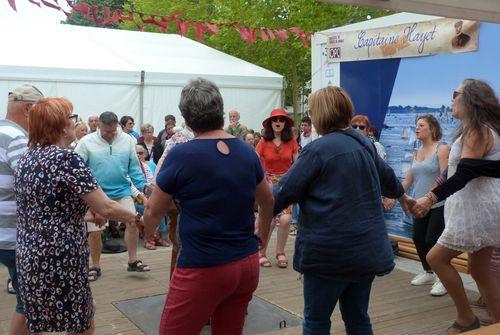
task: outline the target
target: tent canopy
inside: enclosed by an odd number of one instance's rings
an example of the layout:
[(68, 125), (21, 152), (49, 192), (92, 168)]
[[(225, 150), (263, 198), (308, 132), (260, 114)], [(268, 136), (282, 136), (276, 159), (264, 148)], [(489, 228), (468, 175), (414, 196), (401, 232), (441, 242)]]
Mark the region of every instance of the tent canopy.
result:
[(234, 107), (239, 109), (242, 115), (242, 122), (256, 128), (271, 109), (281, 106), (283, 85), (283, 76), (178, 35), (163, 34), (65, 25), (26, 26), (8, 27), (0, 22), (0, 35), (7, 52), (0, 53), (0, 93), (0, 107), (5, 111), (7, 91), (20, 83), (30, 82), (38, 86), (46, 96), (66, 96), (75, 104), (75, 112), (85, 117), (111, 109), (119, 115), (130, 115), (137, 119), (136, 123), (149, 122), (158, 130), (163, 127), (163, 117), (167, 114), (173, 114), (182, 122), (177, 106), (181, 89), (190, 79), (201, 77), (214, 81), (221, 89), (226, 109)]

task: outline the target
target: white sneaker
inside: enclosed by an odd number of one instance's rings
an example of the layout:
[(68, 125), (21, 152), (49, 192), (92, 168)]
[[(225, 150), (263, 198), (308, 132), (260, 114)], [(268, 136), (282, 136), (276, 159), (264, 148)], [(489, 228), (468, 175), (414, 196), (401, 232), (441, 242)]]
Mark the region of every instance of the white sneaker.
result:
[(411, 284), (415, 286), (426, 285), (434, 284), (436, 280), (436, 275), (433, 273), (425, 272), (416, 276), (412, 279)]
[(439, 279), (437, 279), (437, 280), (433, 285), (431, 290), (430, 293), (433, 296), (442, 296), (447, 294), (447, 290), (446, 289)]

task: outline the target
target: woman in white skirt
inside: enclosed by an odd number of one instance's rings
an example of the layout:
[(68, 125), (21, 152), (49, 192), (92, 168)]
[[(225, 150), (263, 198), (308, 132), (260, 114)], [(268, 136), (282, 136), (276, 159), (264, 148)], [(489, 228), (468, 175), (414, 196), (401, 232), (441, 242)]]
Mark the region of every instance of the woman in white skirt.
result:
[[(471, 275), (476, 282), (492, 316), (493, 322), (500, 322), (500, 290), (490, 271), (490, 263), (492, 252), (500, 243), (500, 179), (482, 176), (470, 181), (459, 191), (447, 198), (444, 211), (445, 221), (445, 228), (437, 243), (427, 255), (427, 260), (439, 277), (455, 303), (458, 315), (456, 321), (444, 334), (457, 334), (481, 327), (479, 321), (472, 311), (459, 274), (451, 264), (452, 259), (464, 252), (469, 253)], [(457, 173), (455, 181), (459, 174), (464, 177), (464, 165), (476, 160), (495, 161), (500, 160), (500, 106), (494, 90), (482, 80), (466, 79), (454, 93), (452, 101), (453, 116), (461, 121), (460, 132), (451, 149), (449, 160), (448, 179)], [(425, 215), (426, 211), (434, 203), (441, 199), (441, 192), (435, 189), (419, 200), (413, 210), (416, 216)]]

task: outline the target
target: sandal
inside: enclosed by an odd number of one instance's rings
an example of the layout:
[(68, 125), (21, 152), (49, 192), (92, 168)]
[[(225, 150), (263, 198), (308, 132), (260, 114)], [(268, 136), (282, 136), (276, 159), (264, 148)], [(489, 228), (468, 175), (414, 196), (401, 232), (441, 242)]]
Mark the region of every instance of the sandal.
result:
[(10, 294), (16, 294), (16, 292), (13, 287), (12, 280), (9, 278), (7, 281), (7, 292)]
[(132, 272), (146, 272), (150, 271), (150, 269), (148, 265), (144, 264), (143, 263), (141, 260), (137, 260), (131, 263), (128, 263), (128, 266), (127, 271)]
[(464, 326), (455, 321), (452, 325), (453, 326), (450, 327), (444, 332), (440, 335), (449, 335), (448, 329), (449, 330), (454, 329), (459, 330), (459, 333), (463, 333), (480, 328), (480, 321), (476, 316), (474, 321), (471, 325), (467, 326)]
[(165, 247), (169, 247), (170, 245), (170, 243), (169, 242), (165, 240), (160, 237), (156, 239), (155, 244), (157, 246)]
[(297, 225), (293, 224), (290, 226), (290, 230), (289, 235), (292, 236), (296, 236), (297, 234)]
[(156, 250), (156, 246), (154, 242), (146, 241), (145, 240), (144, 247), (148, 250)]
[(97, 280), (101, 275), (101, 271), (100, 267), (94, 266), (93, 266), (89, 268), (88, 277), (89, 282), (92, 282)]
[(272, 267), (272, 265), (268, 258), (265, 256), (261, 256), (259, 259), (259, 263), (261, 267)]
[(482, 297), (480, 297), (476, 300), (474, 300), (470, 302), (470, 305), (479, 308), (486, 309), (486, 305)]
[(286, 258), (284, 259), (279, 259), (280, 256), (286, 257), (285, 253), (277, 253), (276, 255), (277, 263), (278, 267), (283, 268), (287, 268), (288, 264), (288, 260)]

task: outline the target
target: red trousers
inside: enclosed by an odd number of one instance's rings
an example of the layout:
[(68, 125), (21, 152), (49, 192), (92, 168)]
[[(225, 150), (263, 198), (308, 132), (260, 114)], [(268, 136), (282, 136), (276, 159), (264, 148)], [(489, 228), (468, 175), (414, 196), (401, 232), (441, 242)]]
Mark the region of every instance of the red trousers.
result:
[(244, 324), (247, 307), (258, 284), (259, 272), (258, 254), (256, 253), (243, 259), (224, 265), (207, 268), (176, 268), (171, 280), (161, 320), (159, 335), (198, 335), (208, 320), (211, 320), (212, 335), (241, 335)]

